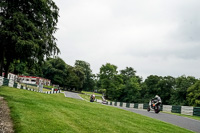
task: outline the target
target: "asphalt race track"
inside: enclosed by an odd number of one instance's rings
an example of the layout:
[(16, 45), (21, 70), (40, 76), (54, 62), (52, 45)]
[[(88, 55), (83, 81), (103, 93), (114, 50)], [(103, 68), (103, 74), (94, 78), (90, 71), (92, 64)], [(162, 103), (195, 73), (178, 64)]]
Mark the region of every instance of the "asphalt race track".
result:
[[(133, 108), (117, 107), (119, 108), (133, 112), (139, 114), (153, 118), (162, 121), (176, 125), (180, 127), (185, 128), (192, 131), (200, 133), (200, 121), (192, 119), (185, 117), (175, 115), (171, 114), (163, 113), (161, 112), (157, 114), (153, 111), (147, 112), (147, 110), (137, 109)], [(115, 105), (114, 107), (116, 107)]]
[(78, 99), (84, 100), (77, 94), (79, 93), (68, 92), (70, 91), (65, 91), (64, 93), (65, 97), (73, 98)]

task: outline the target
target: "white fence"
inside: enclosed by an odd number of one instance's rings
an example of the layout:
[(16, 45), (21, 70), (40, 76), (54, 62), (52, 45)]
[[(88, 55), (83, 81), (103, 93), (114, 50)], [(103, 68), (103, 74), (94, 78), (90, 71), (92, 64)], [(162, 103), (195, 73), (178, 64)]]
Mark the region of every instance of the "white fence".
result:
[(171, 112), (172, 106), (173, 105), (163, 105), (163, 111), (167, 112)]
[(14, 80), (9, 80), (8, 86), (11, 87), (15, 86), (14, 85)]
[(193, 107), (189, 106), (181, 106), (181, 114), (188, 115), (193, 115)]
[(122, 103), (122, 107), (126, 107), (126, 103)]
[(143, 109), (143, 104), (138, 104), (138, 109)]
[(130, 103), (130, 108), (133, 108), (134, 107), (134, 103)]
[(3, 77), (0, 76), (0, 86), (4, 85), (3, 84)]
[(8, 80), (8, 79), (5, 78), (0, 76), (0, 86), (5, 85), (10, 87), (14, 87), (14, 84), (16, 88), (21, 89), (32, 91), (43, 93), (49, 94), (60, 93), (60, 90), (56, 91), (49, 91), (45, 92), (32, 89), (31, 89), (20, 84), (19, 83), (15, 83), (13, 79)]

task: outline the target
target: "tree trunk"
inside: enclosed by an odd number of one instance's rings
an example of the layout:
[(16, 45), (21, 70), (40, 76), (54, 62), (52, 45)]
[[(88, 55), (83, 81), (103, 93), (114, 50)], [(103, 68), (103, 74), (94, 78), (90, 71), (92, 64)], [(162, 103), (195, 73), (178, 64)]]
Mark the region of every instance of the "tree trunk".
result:
[(3, 71), (3, 62), (1, 58), (0, 61), (0, 76), (2, 76), (2, 71), (3, 73), (2, 69)]
[(5, 69), (5, 73), (4, 77), (7, 78), (8, 77), (8, 73), (10, 64), (10, 61), (8, 60), (4, 68)]
[(0, 56), (0, 76), (2, 76), (4, 64), (4, 50), (3, 50)]

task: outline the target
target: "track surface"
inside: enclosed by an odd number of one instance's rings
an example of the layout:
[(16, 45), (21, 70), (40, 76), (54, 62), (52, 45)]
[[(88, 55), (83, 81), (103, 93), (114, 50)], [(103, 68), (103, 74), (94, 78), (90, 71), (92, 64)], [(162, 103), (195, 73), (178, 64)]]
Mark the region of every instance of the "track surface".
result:
[[(156, 119), (158, 119), (158, 120), (173, 124), (174, 125), (176, 125), (180, 127), (185, 128), (192, 131), (199, 133), (200, 133), (200, 121), (192, 119), (185, 117), (169, 114), (160, 112), (161, 113), (157, 114), (152, 111), (148, 112), (145, 110), (138, 109), (132, 108), (128, 108), (124, 107), (112, 106), (115, 107), (120, 108), (125, 110), (133, 112), (139, 114)], [(80, 99), (84, 100), (77, 94), (79, 93), (68, 92), (70, 91), (65, 91), (64, 93), (66, 98), (67, 97), (78, 99)]]
[(76, 98), (74, 99), (79, 99), (84, 100), (77, 94), (79, 93), (68, 92), (70, 91), (65, 91), (64, 93), (65, 97)]
[(200, 133), (200, 121), (192, 119), (185, 117), (169, 114), (165, 113), (161, 113), (161, 112), (157, 114), (152, 111), (148, 112), (145, 110), (131, 108), (119, 107), (117, 108), (119, 108), (133, 112), (139, 114), (150, 117), (156, 119), (169, 123), (176, 125), (180, 127), (185, 128), (192, 131)]

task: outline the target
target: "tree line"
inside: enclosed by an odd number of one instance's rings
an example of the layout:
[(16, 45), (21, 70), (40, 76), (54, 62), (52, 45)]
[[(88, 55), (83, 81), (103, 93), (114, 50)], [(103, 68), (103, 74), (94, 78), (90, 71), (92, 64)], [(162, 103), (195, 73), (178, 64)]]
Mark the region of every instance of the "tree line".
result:
[(39, 76), (50, 79), (53, 84), (58, 84), (65, 90), (88, 91), (97, 91), (104, 94), (107, 99), (121, 102), (146, 103), (152, 98), (156, 95), (159, 95), (162, 99), (163, 104), (176, 105), (181, 105), (200, 106), (200, 80), (192, 76), (186, 76), (184, 75), (179, 77), (165, 76), (150, 75), (143, 81), (141, 77), (136, 74), (136, 70), (131, 67), (127, 67), (122, 70), (117, 71), (117, 66), (109, 63), (104, 64), (100, 68), (99, 73), (93, 74), (89, 63), (80, 60), (76, 60), (74, 66), (67, 65), (59, 56), (54, 58), (49, 58), (44, 62), (42, 66), (29, 68), (24, 63), (20, 63), (11, 65), (10, 69), (13, 73), (26, 75)]

